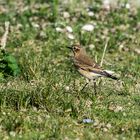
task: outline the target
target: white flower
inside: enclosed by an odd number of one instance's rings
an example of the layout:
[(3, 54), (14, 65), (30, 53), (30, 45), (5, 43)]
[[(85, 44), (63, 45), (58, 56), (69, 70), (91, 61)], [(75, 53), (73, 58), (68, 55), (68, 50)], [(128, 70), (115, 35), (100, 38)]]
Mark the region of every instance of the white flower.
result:
[(56, 27), (56, 31), (59, 32), (63, 32), (63, 29), (59, 27)]
[(110, 1), (108, 0), (104, 0), (103, 3), (105, 5), (109, 5), (110, 3)]
[(90, 32), (94, 30), (94, 26), (91, 24), (87, 24), (83, 26), (82, 29), (82, 30), (89, 31)]
[(74, 35), (72, 34), (67, 34), (67, 37), (72, 40), (74, 39)]
[(2, 112), (3, 115), (6, 115), (6, 112)]
[(14, 131), (10, 131), (10, 135), (14, 137), (15, 137), (16, 133)]
[(95, 45), (91, 44), (90, 43), (89, 47), (91, 50), (95, 48)]
[(125, 9), (130, 9), (130, 4), (128, 3), (126, 3), (125, 7), (127, 8)]
[(68, 86), (66, 86), (65, 89), (67, 91), (69, 91), (70, 87)]
[(92, 17), (93, 15), (94, 17), (94, 14), (91, 10), (90, 12), (89, 10), (88, 15)]
[(68, 26), (66, 26), (66, 30), (70, 33), (74, 32), (73, 31), (72, 27)]

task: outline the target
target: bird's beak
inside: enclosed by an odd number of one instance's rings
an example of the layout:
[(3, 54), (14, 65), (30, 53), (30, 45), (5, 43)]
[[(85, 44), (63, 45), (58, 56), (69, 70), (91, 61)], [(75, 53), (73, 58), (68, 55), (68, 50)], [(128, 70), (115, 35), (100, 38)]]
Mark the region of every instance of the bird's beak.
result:
[(72, 50), (72, 46), (68, 46), (67, 48)]

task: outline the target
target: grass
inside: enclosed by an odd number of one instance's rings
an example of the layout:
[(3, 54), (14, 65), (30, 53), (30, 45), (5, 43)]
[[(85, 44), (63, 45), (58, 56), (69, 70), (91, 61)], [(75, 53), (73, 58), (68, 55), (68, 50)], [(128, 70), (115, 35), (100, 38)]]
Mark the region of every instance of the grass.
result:
[[(72, 1), (68, 4), (55, 0), (52, 2), (48, 2), (32, 0), (18, 2), (14, 1), (2, 2), (0, 14), (0, 35), (4, 35), (4, 27), (5, 21), (10, 21), (10, 32), (8, 35), (6, 50), (16, 58), (21, 71), (19, 76), (15, 77), (10, 76), (0, 82), (0, 139), (37, 139), (41, 140), (50, 139), (101, 139), (108, 140), (117, 139), (119, 140), (128, 139), (132, 140), (140, 138), (140, 97), (139, 93), (140, 89), (140, 59), (138, 50), (140, 42), (139, 35), (139, 17), (140, 10), (135, 8), (128, 9), (119, 6), (108, 11), (104, 10), (100, 2), (94, 2), (87, 0), (85, 4), (78, 0)], [(85, 79), (78, 74), (73, 66), (70, 56), (70, 52), (66, 47), (78, 39), (86, 49), (90, 55), (100, 63), (107, 37), (109, 40), (104, 60), (103, 67), (116, 72), (120, 78), (119, 82), (108, 79), (102, 79), (101, 83), (98, 87), (98, 96), (94, 95), (92, 85), (89, 85), (82, 93), (80, 90), (85, 83)], [(73, 33), (75, 40), (72, 40), (67, 37), (68, 31), (57, 32), (56, 27), (64, 28), (70, 25), (73, 29)], [(81, 27), (88, 23), (96, 23), (95, 28), (91, 33), (87, 32), (82, 32)], [(85, 118), (93, 119), (93, 123), (82, 123)], [(93, 17), (88, 16), (87, 7), (94, 13)], [(68, 12), (70, 17), (64, 17), (62, 12)], [(95, 47), (89, 47), (92, 43)]]

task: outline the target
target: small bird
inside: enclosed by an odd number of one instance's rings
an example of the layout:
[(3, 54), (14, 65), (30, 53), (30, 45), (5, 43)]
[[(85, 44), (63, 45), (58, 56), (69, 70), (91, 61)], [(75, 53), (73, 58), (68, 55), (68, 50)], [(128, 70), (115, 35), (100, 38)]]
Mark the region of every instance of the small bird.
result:
[[(73, 46), (69, 47), (68, 48), (72, 50), (74, 55), (73, 59), (74, 63), (74, 64), (76, 68), (79, 72), (82, 75), (88, 79), (89, 81), (93, 80), (94, 84), (95, 89), (96, 87), (96, 85), (95, 80), (100, 77), (105, 77), (110, 78), (115, 80), (119, 79), (117, 77), (113, 76), (111, 71), (108, 71), (103, 69), (93, 60), (88, 56), (84, 48), (81, 47), (79, 43), (74, 44)], [(82, 90), (84, 89), (89, 82), (87, 83), (86, 83)]]

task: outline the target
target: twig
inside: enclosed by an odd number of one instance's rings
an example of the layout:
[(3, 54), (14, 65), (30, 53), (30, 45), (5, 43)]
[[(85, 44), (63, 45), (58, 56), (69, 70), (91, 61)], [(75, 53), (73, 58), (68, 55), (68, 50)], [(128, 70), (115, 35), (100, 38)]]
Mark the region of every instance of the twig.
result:
[(7, 39), (9, 31), (9, 27), (10, 23), (8, 20), (6, 23), (5, 21), (5, 31), (4, 35), (3, 35), (0, 43), (1, 47), (1, 50), (5, 50)]
[(105, 54), (108, 43), (109, 39), (109, 37), (106, 41), (106, 42), (103, 53), (102, 58), (100, 64), (100, 66), (102, 66)]

